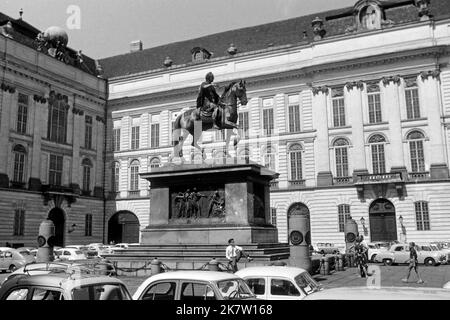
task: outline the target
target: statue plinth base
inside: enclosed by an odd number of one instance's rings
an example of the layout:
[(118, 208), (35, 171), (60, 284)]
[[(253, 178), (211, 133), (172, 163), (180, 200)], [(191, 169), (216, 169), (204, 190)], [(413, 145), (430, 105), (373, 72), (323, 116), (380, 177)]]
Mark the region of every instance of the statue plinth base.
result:
[[(155, 168), (149, 173), (141, 174), (142, 178), (146, 179), (151, 183), (150, 202), (150, 224), (142, 233), (141, 243), (146, 244), (225, 244), (229, 238), (234, 238), (239, 244), (264, 243), (274, 243), (278, 242), (277, 228), (270, 224), (270, 181), (279, 175), (255, 163), (241, 163), (235, 162), (231, 164), (218, 164), (210, 163), (177, 165), (173, 164), (166, 165), (160, 168)], [(212, 204), (214, 199), (223, 204), (222, 206)], [(196, 193), (198, 198), (191, 197)]]

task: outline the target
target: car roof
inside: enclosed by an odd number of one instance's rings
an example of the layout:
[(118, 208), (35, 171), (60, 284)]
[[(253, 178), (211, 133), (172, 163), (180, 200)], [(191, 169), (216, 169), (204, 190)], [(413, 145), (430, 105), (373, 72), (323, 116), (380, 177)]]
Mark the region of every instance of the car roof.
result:
[(301, 268), (296, 267), (284, 266), (262, 266), (258, 267), (251, 267), (239, 270), (236, 274), (241, 277), (254, 276), (265, 276), (274, 275), (284, 277), (294, 278), (301, 273), (306, 272), (306, 270)]
[(306, 299), (313, 300), (450, 300), (450, 291), (445, 289), (437, 288), (424, 288), (402, 287), (383, 287), (379, 288), (361, 287), (342, 287), (338, 288), (324, 289), (306, 297)]
[(18, 276), (11, 279), (7, 281), (2, 285), (2, 289), (18, 285), (44, 286), (53, 287), (62, 287), (66, 286), (71, 287), (75, 287), (94, 284), (99, 283), (112, 283), (123, 284), (123, 282), (116, 278), (104, 276), (92, 275), (82, 273), (74, 276), (70, 274), (66, 273), (51, 273), (47, 274), (29, 275)]
[(195, 280), (214, 281), (218, 281), (239, 278), (239, 277), (233, 274), (225, 272), (212, 271), (190, 270), (185, 271), (171, 271), (157, 274), (148, 278), (152, 282), (158, 280), (174, 279), (181, 280)]

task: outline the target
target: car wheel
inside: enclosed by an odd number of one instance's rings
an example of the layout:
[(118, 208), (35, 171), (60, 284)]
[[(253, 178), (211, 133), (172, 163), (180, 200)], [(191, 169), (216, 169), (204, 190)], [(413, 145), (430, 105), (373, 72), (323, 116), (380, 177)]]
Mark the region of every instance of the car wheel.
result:
[(11, 273), (15, 271), (17, 269), (15, 265), (14, 266), (13, 264), (9, 266), (9, 270)]
[(375, 262), (376, 256), (378, 255), (374, 254), (373, 254), (370, 259), (371, 262)]
[(391, 266), (393, 263), (392, 259), (384, 259), (383, 261), (384, 265), (389, 266)]
[(432, 258), (426, 258), (424, 262), (426, 266), (432, 266), (436, 265), (436, 263), (434, 259)]
[(320, 254), (325, 254), (324, 250), (322, 250), (321, 249)]

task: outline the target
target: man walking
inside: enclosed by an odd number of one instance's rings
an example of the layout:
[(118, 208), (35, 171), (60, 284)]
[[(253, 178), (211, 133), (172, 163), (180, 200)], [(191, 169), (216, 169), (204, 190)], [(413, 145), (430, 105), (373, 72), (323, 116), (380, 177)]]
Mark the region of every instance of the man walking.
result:
[(418, 258), (417, 253), (414, 242), (409, 243), (410, 254), (409, 265), (408, 269), (408, 273), (406, 278), (402, 279), (403, 282), (407, 283), (411, 274), (412, 269), (414, 269), (414, 270), (417, 275), (418, 279), (417, 284), (421, 284), (425, 282), (421, 279), (419, 272), (418, 274)]
[(234, 272), (237, 272), (238, 270), (237, 264), (243, 255), (247, 260), (250, 263), (253, 259), (240, 247), (235, 245), (235, 243), (234, 239), (229, 239), (228, 242), (229, 246), (226, 249), (226, 259), (229, 260), (229, 264)]

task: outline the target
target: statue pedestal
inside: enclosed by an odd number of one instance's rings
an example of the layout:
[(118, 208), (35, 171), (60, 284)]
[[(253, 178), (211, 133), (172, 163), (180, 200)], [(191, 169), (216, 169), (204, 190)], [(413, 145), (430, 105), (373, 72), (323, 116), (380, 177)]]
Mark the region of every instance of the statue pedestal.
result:
[(191, 164), (169, 164), (159, 168), (153, 168), (151, 172), (142, 174), (141, 177), (148, 180), (151, 185), (150, 200), (150, 224), (142, 233), (141, 244), (226, 244), (229, 238), (234, 238), (238, 244), (267, 243), (278, 243), (277, 229), (269, 223), (270, 219), (270, 181), (279, 175), (255, 163), (238, 163), (235, 158), (233, 163), (222, 164), (218, 165), (213, 163)]

